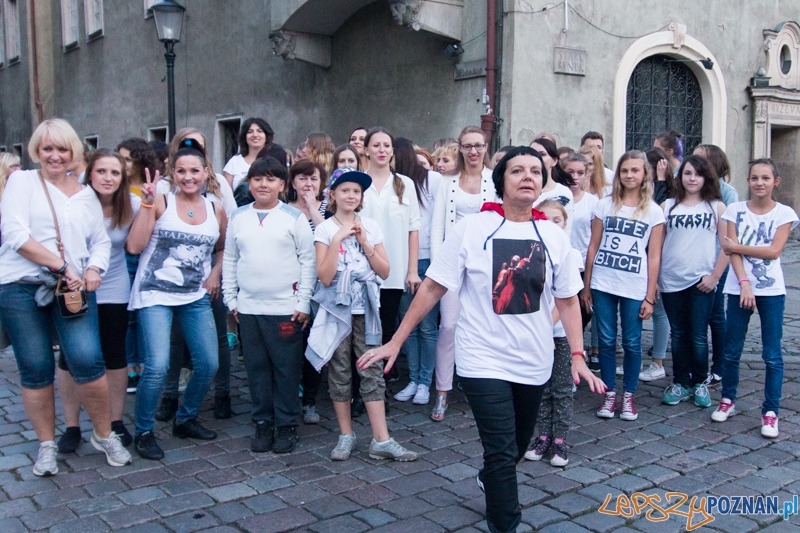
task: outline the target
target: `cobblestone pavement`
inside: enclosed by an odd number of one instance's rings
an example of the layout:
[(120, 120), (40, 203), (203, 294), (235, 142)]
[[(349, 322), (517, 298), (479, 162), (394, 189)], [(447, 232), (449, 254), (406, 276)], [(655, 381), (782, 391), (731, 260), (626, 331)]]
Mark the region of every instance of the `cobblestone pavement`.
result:
[[(338, 437), (332, 407), (323, 389), (318, 405), (323, 422), (300, 427), (301, 441), (291, 455), (253, 454), (248, 450), (253, 429), (250, 420), (244, 366), (233, 359), (234, 419), (214, 421), (208, 398), (199, 417), (220, 436), (211, 442), (172, 439), (167, 423), (157, 423), (157, 434), (167, 454), (163, 461), (146, 461), (135, 456), (131, 467), (111, 468), (88, 442), (89, 422), (83, 418), (84, 441), (75, 455), (59, 456), (59, 475), (48, 479), (34, 478), (31, 467), (38, 446), (23, 409), (13, 355), (5, 352), (0, 357), (0, 533), (40, 530), (90, 533), (97, 531), (250, 531), (379, 532), (486, 531), (483, 497), (473, 479), (482, 463), (482, 447), (463, 395), (455, 390), (445, 421), (435, 424), (428, 416), (430, 407), (390, 402), (389, 429), (398, 441), (421, 454), (412, 464), (371, 461), (366, 454), (370, 432), (364, 415), (354, 427), (359, 439), (356, 453), (346, 462), (331, 462), (328, 456)], [(800, 243), (792, 242), (782, 258), (789, 288), (784, 325), (785, 376), (779, 438), (771, 442), (759, 436), (764, 366), (760, 359), (757, 319), (753, 321), (743, 360), (737, 408), (743, 412), (722, 425), (710, 422), (711, 409), (700, 409), (687, 402), (671, 408), (659, 403), (669, 379), (640, 384), (636, 398), (640, 416), (636, 422), (598, 419), (594, 414), (599, 401), (582, 386), (576, 394), (569, 467), (561, 469), (542, 462), (524, 462), (518, 466), (519, 492), (524, 515), (520, 531), (535, 529), (551, 532), (612, 531), (676, 532), (686, 529), (685, 518), (677, 516), (656, 524), (639, 515), (629, 519), (596, 512), (608, 494), (683, 492), (690, 495), (776, 495), (781, 503), (800, 491)], [(800, 516), (784, 521), (777, 516), (719, 516), (705, 528), (733, 533), (759, 530), (800, 532)], [(135, 397), (129, 394), (127, 412), (132, 414)], [(720, 399), (718, 385), (711, 390), (714, 402)], [(401, 381), (391, 385), (395, 391), (405, 384)], [(643, 345), (649, 346), (649, 329)], [(132, 430), (132, 415), (126, 421)]]

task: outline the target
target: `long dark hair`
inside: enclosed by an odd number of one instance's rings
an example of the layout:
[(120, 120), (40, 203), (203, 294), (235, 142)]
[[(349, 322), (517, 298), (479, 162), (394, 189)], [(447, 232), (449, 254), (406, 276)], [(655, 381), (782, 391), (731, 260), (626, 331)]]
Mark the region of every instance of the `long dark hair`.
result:
[(718, 178), (714, 168), (707, 158), (697, 155), (690, 155), (683, 160), (678, 170), (678, 175), (675, 181), (675, 203), (670, 210), (670, 215), (675, 207), (683, 201), (687, 194), (682, 182), (682, 174), (687, 164), (691, 164), (697, 173), (704, 178), (704, 182), (700, 192), (701, 198), (709, 204), (713, 201), (722, 199)]
[[(395, 137), (387, 130), (381, 126), (377, 126), (372, 128), (368, 131), (364, 141), (365, 152), (367, 151), (371, 138), (374, 134), (381, 133), (386, 134), (391, 140), (393, 151), (395, 150)], [(394, 170), (392, 171), (393, 181), (393, 188), (400, 204), (403, 205), (403, 197), (405, 189), (405, 185)]]
[(657, 166), (660, 160), (664, 159), (667, 163), (666, 174), (665, 178), (667, 189), (667, 197), (674, 197), (676, 188), (674, 174), (675, 170), (670, 161), (668, 154), (660, 148), (653, 147), (644, 152), (652, 170), (652, 176), (653, 182), (657, 181)]
[[(92, 171), (99, 160), (103, 158), (114, 158), (118, 160), (121, 166), (121, 181), (119, 187), (112, 197), (112, 221), (110, 229), (127, 227), (133, 221), (133, 210), (130, 195), (130, 181), (126, 171), (125, 160), (119, 153), (104, 148), (100, 148), (90, 152), (85, 173), (87, 183), (92, 187), (91, 176)], [(95, 189), (98, 199), (100, 195)]]
[(552, 169), (552, 177), (554, 181), (568, 187), (574, 186), (575, 184), (574, 180), (570, 174), (563, 170), (559, 163), (558, 151), (554, 142), (546, 138), (542, 137), (532, 141), (542, 146), (551, 158), (555, 159), (555, 164)]
[(406, 138), (398, 137), (395, 141), (394, 161), (396, 171), (403, 175), (407, 176), (414, 182), (416, 193), (420, 207), (424, 206), (424, 202), (422, 192), (423, 189), (427, 190), (428, 186), (428, 171), (420, 165), (416, 157), (416, 153), (412, 142)]
[(266, 139), (265, 146), (272, 143), (274, 136), (274, 131), (267, 121), (261, 118), (255, 117), (246, 120), (242, 125), (239, 136), (239, 146), (241, 155), (244, 157), (248, 156), (250, 148), (247, 142), (247, 132), (253, 124), (255, 124), (260, 127), (265, 134)]
[(731, 165), (724, 151), (718, 146), (711, 144), (702, 144), (695, 147), (702, 150), (703, 154), (707, 158), (714, 168), (717, 174), (717, 176), (727, 182), (731, 180), (730, 173)]

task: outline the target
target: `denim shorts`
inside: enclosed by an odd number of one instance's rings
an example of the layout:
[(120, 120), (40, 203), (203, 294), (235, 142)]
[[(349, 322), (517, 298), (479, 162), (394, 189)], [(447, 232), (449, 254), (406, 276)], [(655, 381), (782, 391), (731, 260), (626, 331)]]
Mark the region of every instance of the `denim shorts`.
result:
[(79, 317), (62, 318), (55, 302), (45, 307), (37, 307), (34, 296), (40, 285), (20, 283), (0, 284), (0, 318), (12, 344), (20, 375), (22, 387), (30, 389), (42, 389), (54, 383), (55, 359), (53, 352), (54, 334), (58, 336), (62, 352), (75, 382), (79, 384), (91, 383), (105, 375), (105, 366), (100, 346), (97, 307), (95, 293), (88, 293), (89, 312)]

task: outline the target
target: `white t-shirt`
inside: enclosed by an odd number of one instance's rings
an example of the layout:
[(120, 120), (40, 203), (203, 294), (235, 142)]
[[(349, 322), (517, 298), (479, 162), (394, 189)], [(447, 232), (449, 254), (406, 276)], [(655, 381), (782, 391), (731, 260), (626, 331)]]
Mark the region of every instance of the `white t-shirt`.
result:
[(251, 165), (247, 164), (244, 158), (241, 154), (236, 154), (227, 162), (222, 171), (233, 176), (232, 183), (232, 190), (235, 190), (240, 183), (246, 176)]
[(391, 175), (379, 193), (373, 183), (363, 194), (363, 207), (361, 214), (366, 218), (371, 218), (379, 224), (384, 236), (384, 245), (390, 264), (390, 275), (381, 285), (381, 289), (405, 289), (405, 284), (408, 273), (409, 257), (409, 232), (414, 231), (419, 231), (421, 224), (419, 205), (413, 181), (408, 177), (397, 174), (404, 184), (404, 192), (401, 204), (395, 192)]
[(564, 230), (569, 237), (571, 235), (572, 227), (572, 217), (574, 210), (574, 200), (572, 192), (569, 188), (557, 182), (551, 191), (542, 192), (538, 199), (534, 202), (533, 207), (535, 208), (544, 201), (550, 199), (556, 200), (564, 207), (567, 214), (567, 226)]
[[(112, 218), (104, 218), (104, 223), (111, 242), (111, 249), (108, 269), (102, 274), (102, 283), (96, 292), (97, 304), (127, 304), (130, 298), (131, 282), (128, 272), (124, 246), (132, 223), (125, 227), (110, 228), (112, 222)], [(141, 199), (131, 192), (130, 196), (134, 218), (140, 209)]]
[[(354, 269), (358, 271), (363, 271), (371, 268), (368, 260), (361, 245), (354, 236), (349, 236), (340, 244), (337, 266), (337, 272)], [(340, 227), (332, 217), (317, 226), (314, 235), (314, 241), (329, 245)], [(363, 282), (356, 281), (350, 285), (351, 303), (351, 314), (360, 315), (365, 314), (365, 305), (364, 286)], [(384, 237), (380, 227), (376, 221), (369, 218), (361, 217), (361, 221), (366, 233), (368, 242), (374, 247), (383, 242)]]
[(666, 219), (666, 234), (662, 251), (659, 279), (659, 290), (668, 293), (682, 291), (698, 283), (703, 276), (709, 275), (713, 272), (717, 257), (716, 246), (719, 201), (714, 201), (710, 204), (704, 201), (691, 207), (680, 204), (672, 209), (676, 199), (669, 198), (664, 205), (664, 212)]
[(648, 280), (648, 270), (647, 247), (653, 226), (665, 223), (663, 211), (657, 204), (651, 202), (646, 212), (639, 214), (637, 219), (632, 219), (637, 208), (623, 206), (616, 212), (612, 197), (605, 197), (598, 202), (593, 216), (602, 220), (604, 229), (599, 249), (594, 260), (591, 281), (591, 288), (622, 297), (641, 301), (646, 297)]
[(548, 221), (536, 221), (537, 227), (546, 247), (546, 252), (531, 222), (511, 222), (491, 210), (464, 218), (450, 230), (440, 250), (427, 272), (427, 276), (452, 291), (456, 291), (461, 304), (455, 339), (455, 359), (458, 376), (497, 379), (523, 384), (540, 385), (549, 379), (553, 363), (553, 323), (549, 307), (553, 297), (568, 298), (577, 294), (582, 288), (577, 254), (570, 254), (571, 247), (558, 226)]
[(591, 225), (594, 210), (599, 200), (597, 196), (586, 191), (579, 202), (573, 203), (573, 212), (571, 216), (572, 226), (572, 232), (570, 238), (573, 248), (580, 252), (582, 259), (582, 265), (581, 270), (583, 270), (585, 263), (589, 244), (591, 237)]
[[(741, 245), (766, 247), (772, 244), (777, 229), (787, 223), (791, 224), (792, 229), (798, 225), (798, 217), (793, 209), (783, 204), (779, 203), (768, 213), (761, 215), (754, 214), (748, 207), (746, 201), (741, 201), (728, 206), (722, 218), (728, 222), (736, 225), (736, 234)], [(746, 256), (742, 256), (745, 270), (754, 296), (773, 296), (786, 294), (785, 284), (780, 259), (766, 260)], [(724, 289), (725, 294), (740, 295), (740, 288), (737, 277), (731, 273), (727, 277)]]

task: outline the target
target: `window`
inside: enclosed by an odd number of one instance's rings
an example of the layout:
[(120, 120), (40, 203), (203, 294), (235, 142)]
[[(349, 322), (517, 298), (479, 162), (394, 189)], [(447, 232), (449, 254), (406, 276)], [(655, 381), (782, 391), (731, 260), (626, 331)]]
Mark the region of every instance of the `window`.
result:
[(218, 141), (215, 145), (214, 156), (214, 166), (222, 169), (228, 160), (239, 152), (239, 147), (238, 143), (239, 137), (239, 131), (241, 127), (241, 115), (218, 118), (217, 123), (217, 137)]
[(148, 141), (155, 141), (168, 142), (168, 126), (154, 126), (148, 128)]
[(2, 1), (0, 4), (0, 68), (5, 67), (5, 15), (6, 11), (5, 6)]
[(62, 43), (65, 52), (73, 49), (78, 46), (79, 33), (78, 0), (61, 0), (62, 18)]
[(21, 158), (22, 158), (23, 154), (23, 145), (21, 144), (14, 144), (12, 150), (14, 154)]
[(97, 135), (92, 135), (84, 137), (84, 143), (86, 151), (93, 151), (97, 149), (99, 140)]
[(87, 42), (103, 36), (103, 0), (84, 0), (86, 36)]
[(144, 0), (144, 16), (146, 20), (148, 18), (154, 15), (151, 9), (152, 5), (156, 3), (159, 0)]
[(5, 56), (9, 65), (14, 63), (19, 62), (21, 52), (18, 4), (18, 0), (4, 0), (4, 25), (5, 41)]
[(703, 97), (699, 83), (694, 74), (686, 64), (664, 55), (655, 55), (642, 60), (635, 68), (628, 83), (626, 111), (626, 150), (646, 150), (652, 147), (656, 135), (664, 131), (675, 130), (682, 133), (682, 140), (684, 144), (684, 153), (690, 154), (702, 140)]

